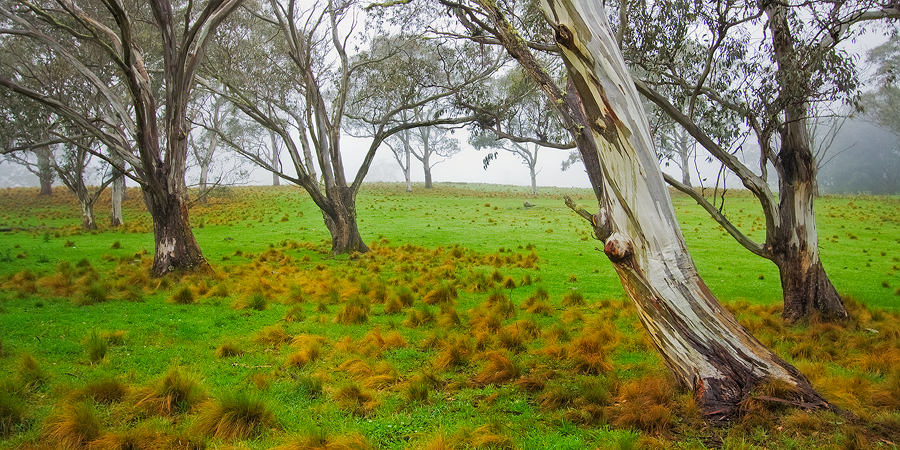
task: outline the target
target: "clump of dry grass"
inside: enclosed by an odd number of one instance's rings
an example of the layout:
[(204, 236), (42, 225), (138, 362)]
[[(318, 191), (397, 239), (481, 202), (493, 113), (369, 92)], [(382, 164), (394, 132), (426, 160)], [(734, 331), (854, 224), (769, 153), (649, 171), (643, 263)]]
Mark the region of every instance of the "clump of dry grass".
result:
[(116, 378), (108, 377), (90, 382), (81, 389), (77, 391), (76, 398), (89, 398), (100, 404), (111, 404), (121, 402), (128, 393), (128, 387), (122, 382)]
[(436, 369), (454, 368), (465, 365), (468, 363), (474, 352), (474, 344), (469, 336), (458, 334), (454, 334), (443, 340), (440, 351), (436, 357), (433, 364)]
[(634, 428), (652, 434), (660, 434), (670, 429), (675, 423), (675, 417), (673, 413), (675, 408), (674, 395), (675, 389), (670, 380), (661, 376), (649, 376), (641, 379), (631, 380), (621, 385), (616, 399), (619, 407), (615, 409), (613, 422), (616, 426), (624, 428)]
[(98, 450), (159, 450), (170, 448), (170, 444), (174, 440), (180, 442), (187, 443), (187, 440), (174, 439), (164, 433), (147, 427), (140, 427), (114, 432), (108, 432), (90, 443), (90, 448)]
[(257, 343), (265, 345), (279, 346), (287, 342), (291, 341), (292, 337), (286, 332), (283, 326), (279, 324), (265, 327), (257, 334), (254, 340)]
[(370, 450), (374, 448), (363, 435), (359, 433), (353, 433), (342, 436), (332, 436), (321, 430), (317, 430), (294, 439), (290, 442), (276, 447), (271, 450)]
[(77, 449), (88, 448), (89, 443), (101, 435), (101, 424), (93, 407), (87, 402), (64, 403), (56, 409), (45, 421), (43, 434), (48, 441), (56, 443), (61, 449)]
[(471, 379), (472, 384), (476, 386), (485, 386), (493, 384), (502, 384), (516, 379), (520, 377), (523, 371), (522, 367), (518, 365), (507, 356), (499, 352), (492, 351), (485, 354), (484, 358), (487, 362), (480, 372)]
[(195, 432), (204, 435), (227, 440), (236, 439), (245, 439), (260, 434), (263, 429), (274, 426), (276, 422), (275, 417), (268, 404), (260, 398), (248, 394), (244, 391), (237, 391), (226, 395), (206, 405), (200, 410), (198, 418), (194, 426)]
[(193, 376), (183, 373), (179, 368), (173, 368), (166, 375), (149, 386), (136, 391), (134, 407), (138, 410), (150, 415), (168, 416), (189, 411), (206, 398), (203, 388)]
[(11, 434), (16, 427), (25, 422), (27, 416), (28, 406), (25, 400), (20, 394), (21, 387), (17, 386), (11, 381), (0, 382), (0, 438)]
[(371, 309), (371, 305), (370, 301), (367, 297), (360, 295), (353, 295), (342, 307), (335, 318), (335, 322), (346, 325), (355, 324), (360, 324), (368, 322)]
[(182, 286), (175, 290), (172, 294), (168, 299), (169, 303), (184, 305), (192, 304), (196, 302), (196, 296), (190, 286), (186, 285), (182, 285)]
[(232, 340), (226, 340), (216, 349), (215, 353), (215, 357), (220, 358), (226, 358), (238, 356), (242, 356), (244, 352), (240, 347), (238, 343)]
[(455, 301), (458, 297), (458, 292), (455, 286), (447, 281), (443, 281), (437, 286), (430, 290), (423, 298), (423, 302), (424, 302), (430, 305), (454, 305)]
[(337, 390), (333, 396), (333, 401), (342, 409), (360, 417), (365, 417), (373, 413), (378, 404), (374, 396), (368, 392), (364, 391), (360, 385), (351, 382)]
[(36, 359), (31, 354), (22, 354), (16, 367), (15, 372), (16, 377), (20, 384), (26, 389), (35, 389), (45, 384), (49, 377), (46, 373), (40, 366)]

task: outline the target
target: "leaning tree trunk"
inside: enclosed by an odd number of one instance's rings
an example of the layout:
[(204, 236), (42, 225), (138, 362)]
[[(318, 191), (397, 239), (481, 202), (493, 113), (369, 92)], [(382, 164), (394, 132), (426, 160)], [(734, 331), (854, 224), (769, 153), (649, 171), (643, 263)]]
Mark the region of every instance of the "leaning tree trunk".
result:
[(778, 357), (746, 331), (718, 302), (700, 277), (689, 255), (675, 217), (672, 203), (658, 166), (646, 116), (613, 34), (609, 27), (602, 2), (591, 0), (543, 0), (543, 8), (556, 32), (556, 38), (567, 66), (569, 78), (577, 90), (581, 103), (575, 110), (584, 113), (582, 130), (596, 146), (595, 150), (578, 145), (598, 197), (600, 211), (591, 218), (597, 237), (605, 241), (604, 252), (613, 264), (623, 286), (634, 303), (650, 339), (679, 383), (695, 392), (702, 408), (709, 416), (730, 416), (757, 385), (768, 380), (780, 380), (794, 386), (795, 392), (789, 400), (819, 406), (828, 405), (798, 370)]
[[(846, 320), (849, 316), (840, 297), (826, 273), (819, 258), (817, 230), (814, 207), (814, 200), (816, 193), (816, 168), (807, 127), (807, 108), (806, 101), (796, 101), (785, 108), (784, 121), (780, 129), (781, 147), (776, 160), (776, 168), (779, 173), (779, 223), (775, 223), (775, 229), (768, 232), (767, 238), (772, 254), (772, 260), (779, 268), (784, 300), (783, 319), (790, 323), (815, 317), (827, 320)], [(778, 68), (775, 76), (786, 95), (790, 99), (793, 92), (806, 92), (805, 85), (810, 79), (796, 76), (803, 71), (797, 67), (798, 63), (784, 5), (772, 2), (766, 6), (774, 53)]]
[(344, 187), (332, 187), (334, 193), (328, 196), (329, 208), (323, 210), (323, 217), (326, 225), (332, 237), (332, 255), (357, 252), (364, 253), (370, 250), (362, 240), (358, 227), (356, 218), (355, 199), (350, 188)]

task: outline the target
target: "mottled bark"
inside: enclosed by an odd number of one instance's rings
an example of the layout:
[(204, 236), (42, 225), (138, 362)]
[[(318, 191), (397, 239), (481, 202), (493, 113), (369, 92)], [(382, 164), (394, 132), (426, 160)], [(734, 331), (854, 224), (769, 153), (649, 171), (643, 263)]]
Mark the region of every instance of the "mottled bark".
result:
[(52, 196), (52, 185), (55, 178), (51, 160), (51, 151), (49, 147), (42, 147), (34, 151), (37, 159), (37, 173), (40, 185), (39, 196)]
[(323, 209), (323, 217), (326, 225), (332, 237), (332, 254), (340, 254), (358, 252), (364, 253), (370, 250), (363, 241), (358, 228), (354, 197), (350, 188), (335, 188), (336, 192), (329, 196), (329, 208)]
[(781, 88), (784, 105), (784, 121), (780, 126), (781, 148), (774, 160), (779, 176), (779, 204), (776, 224), (767, 227), (767, 245), (771, 249), (772, 259), (779, 268), (784, 296), (784, 318), (788, 323), (817, 316), (829, 320), (844, 320), (849, 317), (842, 300), (826, 274), (819, 258), (814, 202), (816, 194), (816, 166), (807, 127), (808, 107), (806, 100), (810, 81), (808, 76), (797, 76), (802, 74), (786, 14), (786, 6), (773, 2), (764, 5), (778, 69), (775, 76)]
[(175, 193), (160, 196), (144, 188), (145, 201), (153, 219), (155, 250), (153, 264), (151, 272), (155, 276), (161, 276), (176, 270), (208, 270), (209, 267), (194, 236), (190, 225), (187, 205), (182, 195)]

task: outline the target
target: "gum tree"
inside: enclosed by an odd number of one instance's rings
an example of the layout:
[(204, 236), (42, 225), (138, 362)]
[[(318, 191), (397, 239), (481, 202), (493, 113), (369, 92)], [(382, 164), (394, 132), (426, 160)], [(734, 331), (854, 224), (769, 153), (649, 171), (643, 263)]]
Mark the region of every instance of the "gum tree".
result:
[(185, 195), (185, 174), (190, 127), (187, 117), (187, 109), (197, 70), (204, 57), (206, 47), (216, 28), (240, 4), (241, 0), (211, 0), (204, 4), (174, 5), (167, 0), (155, 0), (133, 4), (115, 0), (102, 0), (77, 4), (71, 1), (41, 3), (13, 0), (0, 5), (1, 33), (8, 39), (28, 39), (41, 49), (35, 56), (67, 65), (94, 92), (93, 108), (86, 108), (62, 92), (47, 92), (43, 83), (26, 83), (27, 68), (21, 66), (0, 75), (0, 86), (14, 93), (35, 100), (83, 133), (96, 139), (106, 152), (101, 157), (114, 162), (113, 153), (133, 168), (133, 179), (140, 184), (146, 205), (153, 219), (155, 247), (152, 274), (160, 276), (175, 270), (193, 270), (208, 267), (191, 229)]
[(591, 223), (596, 237), (604, 243), (603, 251), (613, 265), (650, 338), (678, 383), (694, 392), (704, 412), (714, 418), (731, 416), (758, 385), (774, 380), (792, 386), (782, 400), (807, 407), (833, 407), (814, 390), (802, 374), (755, 339), (718, 302), (701, 279), (687, 251), (658, 164), (645, 113), (601, 3), (588, 0), (557, 0), (545, 2), (542, 6), (566, 65), (568, 82), (564, 90), (553, 81), (530, 51), (543, 45), (526, 42), (506, 17), (509, 13), (490, 0), (458, 3), (445, 0), (441, 2), (456, 9), (470, 25), (504, 46), (552, 102), (580, 152), (598, 202), (599, 212), (591, 214), (572, 202), (568, 204)]
[[(749, 4), (670, 2), (655, 4), (628, 4), (628, 16), (638, 19), (621, 21), (618, 27), (628, 59), (637, 69), (639, 91), (682, 127), (729, 170), (758, 200), (766, 222), (766, 237), (761, 243), (752, 240), (731, 223), (721, 207), (684, 183), (667, 176), (668, 183), (691, 196), (747, 250), (774, 263), (779, 269), (784, 300), (783, 319), (789, 323), (816, 317), (826, 320), (843, 320), (849, 317), (842, 300), (826, 273), (819, 255), (815, 208), (817, 165), (808, 129), (815, 106), (842, 100), (854, 103), (857, 82), (852, 58), (836, 46), (851, 35), (854, 23), (897, 16), (896, 6), (883, 7), (873, 2), (810, 2), (795, 4), (767, 1)], [(761, 152), (755, 166), (743, 163), (709, 125), (716, 121), (705, 120), (699, 106), (710, 103), (732, 117), (743, 121)], [(759, 45), (750, 45), (752, 26), (764, 26), (765, 38)], [(767, 185), (771, 175), (777, 179), (778, 188), (775, 192)]]
[[(232, 30), (222, 39), (223, 51), (240, 61), (238, 70), (229, 71), (227, 66), (210, 67), (205, 87), (228, 99), (250, 119), (277, 135), (289, 155), (290, 166), (273, 163), (266, 153), (229, 144), (254, 163), (305, 189), (320, 209), (332, 239), (332, 254), (368, 251), (357, 226), (356, 198), (376, 152), (384, 140), (400, 132), (421, 127), (464, 123), (467, 118), (449, 114), (438, 114), (416, 120), (411, 112), (451, 97), (460, 87), (481, 80), (493, 71), (493, 64), (466, 71), (473, 54), (461, 55), (456, 49), (422, 41), (416, 36), (388, 36), (374, 29), (374, 35), (361, 34), (356, 28), (365, 13), (355, 1), (330, 1), (310, 5), (273, 0), (243, 19), (253, 24)], [(371, 140), (363, 151), (362, 160), (352, 177), (345, 164), (343, 138), (349, 116), (355, 130), (365, 129)], [(349, 53), (351, 45), (359, 51), (352, 58)], [(321, 172), (321, 181), (313, 176), (315, 168)]]

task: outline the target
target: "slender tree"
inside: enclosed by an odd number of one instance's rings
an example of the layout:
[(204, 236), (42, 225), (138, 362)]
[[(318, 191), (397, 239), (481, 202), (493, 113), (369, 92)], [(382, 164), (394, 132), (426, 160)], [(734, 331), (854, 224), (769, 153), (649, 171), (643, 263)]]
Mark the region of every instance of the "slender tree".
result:
[[(227, 53), (247, 61), (265, 61), (262, 65), (237, 73), (210, 68), (210, 74), (216, 81), (205, 85), (230, 101), (253, 121), (274, 132), (286, 147), (292, 166), (287, 169), (271, 162), (267, 154), (231, 145), (256, 164), (305, 189), (320, 209), (332, 239), (332, 252), (336, 254), (369, 251), (359, 232), (356, 217), (356, 197), (377, 150), (385, 139), (402, 131), (421, 127), (464, 123), (468, 119), (442, 113), (417, 121), (403, 121), (404, 114), (450, 97), (461, 87), (487, 77), (493, 69), (492, 65), (466, 71), (472, 55), (460, 55), (456, 49), (428, 43), (415, 36), (388, 37), (381, 34), (362, 38), (355, 28), (364, 12), (354, 1), (330, 1), (306, 7), (292, 1), (283, 2), (273, 1), (245, 19), (263, 22), (236, 30), (222, 41), (233, 44)], [(357, 133), (364, 128), (371, 140), (353, 179), (349, 178), (344, 163), (342, 139), (348, 117)], [(366, 45), (352, 58), (347, 52), (351, 42)], [(321, 172), (321, 183), (314, 176), (314, 164), (306, 154), (315, 153), (315, 165)], [(261, 48), (260, 42), (279, 42), (271, 47)]]
[[(844, 320), (848, 315), (842, 300), (827, 275), (819, 255), (814, 199), (818, 191), (816, 180), (817, 167), (808, 130), (813, 104), (844, 99), (852, 101), (857, 84), (852, 60), (835, 45), (847, 37), (854, 23), (897, 15), (898, 11), (892, 4), (885, 8), (872, 2), (788, 3), (768, 1), (753, 4), (669, 2), (651, 5), (629, 4), (629, 13), (643, 19), (640, 23), (620, 22), (620, 35), (630, 61), (639, 68), (638, 89), (693, 137), (740, 180), (759, 201), (766, 220), (766, 240), (756, 243), (731, 223), (722, 208), (682, 182), (667, 176), (668, 183), (696, 199), (739, 243), (754, 254), (770, 260), (779, 268), (784, 299), (783, 317), (788, 323), (817, 316), (825, 320)], [(761, 151), (757, 168), (745, 165), (707, 125), (715, 121), (703, 120), (699, 105), (710, 101), (731, 115), (745, 121)], [(767, 36), (756, 54), (751, 51), (749, 27), (763, 25)], [(775, 193), (766, 182), (771, 174), (777, 177), (779, 189)], [(698, 34), (704, 39), (691, 39)]]

